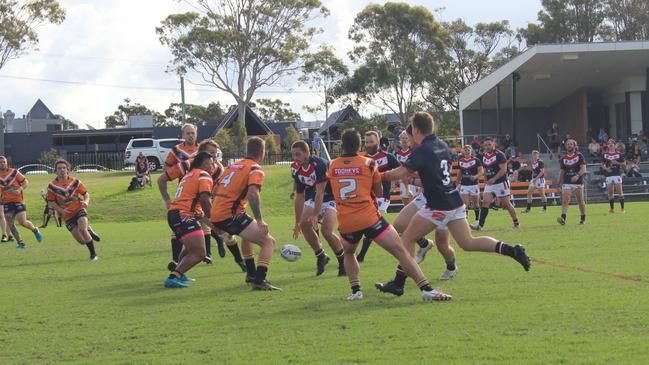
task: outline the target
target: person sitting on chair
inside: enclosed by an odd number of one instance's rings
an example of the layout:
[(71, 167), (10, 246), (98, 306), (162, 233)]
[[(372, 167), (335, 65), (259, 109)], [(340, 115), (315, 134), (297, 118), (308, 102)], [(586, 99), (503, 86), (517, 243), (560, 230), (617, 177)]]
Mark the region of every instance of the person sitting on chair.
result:
[(148, 165), (144, 163), (139, 163), (136, 167), (136, 176), (141, 187), (143, 187), (147, 185), (151, 186), (151, 179), (150, 177)]

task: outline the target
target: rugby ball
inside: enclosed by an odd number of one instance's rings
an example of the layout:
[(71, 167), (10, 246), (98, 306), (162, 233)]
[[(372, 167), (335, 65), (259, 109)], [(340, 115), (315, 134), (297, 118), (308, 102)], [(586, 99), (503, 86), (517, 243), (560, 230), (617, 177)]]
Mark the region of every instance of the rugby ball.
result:
[(301, 256), (302, 254), (300, 248), (294, 245), (290, 244), (285, 244), (281, 249), (280, 254), (283, 259), (293, 262), (298, 260)]

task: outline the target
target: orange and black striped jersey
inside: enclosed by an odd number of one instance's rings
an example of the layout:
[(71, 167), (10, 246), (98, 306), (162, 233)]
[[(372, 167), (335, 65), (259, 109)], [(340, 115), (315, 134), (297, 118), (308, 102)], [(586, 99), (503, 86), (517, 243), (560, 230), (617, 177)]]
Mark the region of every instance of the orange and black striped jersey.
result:
[(199, 168), (194, 168), (183, 176), (179, 184), (174, 198), (171, 203), (169, 210), (179, 210), (182, 216), (191, 217), (199, 217), (203, 215), (203, 211), (199, 199), (202, 194), (211, 194), (213, 186), (212, 178), (209, 173)]
[[(177, 179), (179, 180), (190, 170), (190, 166), (193, 159), (188, 160), (180, 162), (174, 165), (168, 169), (164, 172), (170, 182)], [(214, 163), (212, 178), (216, 182), (223, 172), (223, 169), (220, 163)]]
[(251, 159), (243, 159), (230, 164), (219, 179), (212, 207), (211, 218), (212, 222), (220, 222), (232, 218), (245, 210), (247, 202), (247, 195), (249, 186), (255, 185), (261, 188), (264, 181), (265, 175), (259, 164), (255, 161)]
[(49, 202), (54, 202), (61, 208), (65, 209), (68, 213), (63, 215), (63, 220), (68, 220), (75, 216), (79, 212), (84, 209), (81, 204), (83, 197), (87, 192), (85, 185), (78, 179), (70, 176), (69, 176), (64, 180), (55, 179), (48, 185), (48, 189), (46, 199)]
[(167, 156), (165, 162), (166, 167), (170, 167), (180, 162), (185, 161), (191, 159), (195, 157), (198, 151), (198, 144), (190, 145), (186, 145), (183, 143), (181, 143), (173, 147), (172, 147)]
[(0, 171), (0, 189), (2, 192), (2, 197), (3, 203), (23, 203), (24, 199), (23, 192), (21, 186), (22, 182), (26, 180), (24, 176), (16, 169), (10, 168)]
[(340, 233), (353, 233), (367, 228), (375, 224), (381, 216), (376, 205), (373, 189), (374, 184), (381, 183), (381, 178), (376, 161), (367, 157), (355, 155), (335, 159), (330, 163), (328, 174), (336, 204)]

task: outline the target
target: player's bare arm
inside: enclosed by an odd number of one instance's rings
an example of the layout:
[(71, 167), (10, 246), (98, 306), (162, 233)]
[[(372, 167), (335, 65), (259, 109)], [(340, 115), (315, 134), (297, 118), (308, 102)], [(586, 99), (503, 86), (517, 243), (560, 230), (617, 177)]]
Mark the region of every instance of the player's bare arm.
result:
[(406, 180), (414, 175), (414, 172), (410, 171), (410, 170), (403, 166), (401, 166), (397, 168), (386, 172), (382, 174), (382, 180), (387, 181), (393, 181)]
[(296, 239), (298, 238), (301, 231), (301, 229), (299, 225), (304, 205), (304, 193), (298, 193), (294, 191), (294, 201), (295, 221), (295, 225), (293, 231), (293, 238)]
[(211, 197), (209, 193), (205, 192), (200, 194), (199, 199), (205, 218), (209, 219), (210, 218), (211, 210)]
[[(167, 190), (167, 183), (169, 179), (166, 173), (162, 173), (157, 180), (157, 185), (163, 200), (165, 203), (166, 208), (168, 209), (170, 205), (170, 197)], [(215, 188), (216, 190), (216, 186), (215, 184)]]
[(83, 193), (83, 199), (81, 203), (83, 208), (87, 208), (89, 205), (90, 199), (90, 195), (87, 191), (84, 195)]

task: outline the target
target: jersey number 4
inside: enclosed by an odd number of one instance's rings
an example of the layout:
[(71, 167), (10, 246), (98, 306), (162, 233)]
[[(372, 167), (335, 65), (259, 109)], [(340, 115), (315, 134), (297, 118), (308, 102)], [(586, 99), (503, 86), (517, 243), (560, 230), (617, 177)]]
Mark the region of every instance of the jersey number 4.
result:
[(355, 193), (356, 187), (357, 189), (357, 184), (355, 179), (340, 179), (340, 184), (346, 184), (339, 189), (340, 197), (341, 200), (346, 200), (356, 198), (357, 196)]
[(231, 182), (232, 177), (234, 176), (236, 172), (232, 171), (234, 172), (231, 172), (227, 175), (222, 178), (221, 183), (223, 186), (223, 187), (227, 188), (227, 187)]

